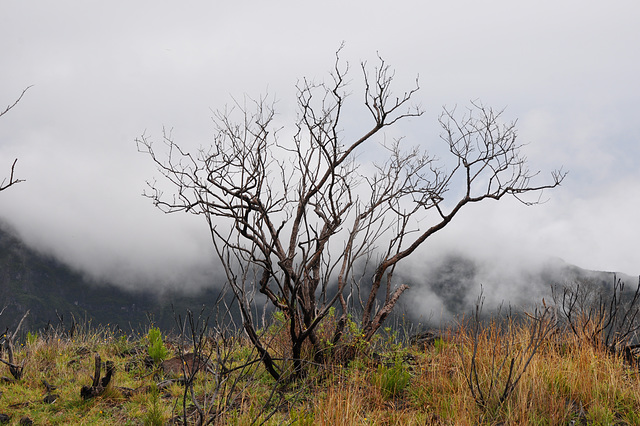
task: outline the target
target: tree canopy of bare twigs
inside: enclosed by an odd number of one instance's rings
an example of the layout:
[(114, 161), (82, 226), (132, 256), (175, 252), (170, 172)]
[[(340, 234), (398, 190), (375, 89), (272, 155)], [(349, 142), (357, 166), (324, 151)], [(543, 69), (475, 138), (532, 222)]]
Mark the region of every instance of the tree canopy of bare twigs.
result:
[[(341, 133), (347, 94), (349, 66), (340, 60), (339, 51), (328, 82), (300, 81), (297, 86), (297, 117), (291, 130), (277, 125), (275, 103), (263, 98), (234, 103), (232, 107), (214, 113), (214, 143), (193, 153), (183, 149), (166, 130), (163, 139), (165, 152), (158, 152), (150, 137), (144, 134), (136, 140), (139, 150), (149, 155), (176, 193), (167, 198), (158, 182), (149, 182), (146, 194), (163, 212), (187, 212), (205, 216), (214, 245), (241, 308), (245, 331), (262, 355), (266, 368), (277, 379), (281, 372), (256, 332), (252, 311), (253, 291), (258, 291), (290, 320), (291, 358), (298, 373), (303, 343), (310, 341), (317, 359), (325, 350), (315, 331), (333, 305), (341, 315), (331, 340), (334, 344), (340, 340), (349, 310), (357, 312), (364, 339), (371, 339), (409, 286), (394, 281), (394, 269), (430, 237), (448, 225), (465, 205), (512, 195), (529, 205), (540, 202), (540, 198), (529, 201), (522, 196), (533, 192), (538, 198), (543, 190), (559, 186), (566, 174), (558, 169), (546, 183), (533, 183), (538, 172), (531, 172), (517, 140), (515, 125), (501, 123), (501, 113), (474, 101), (461, 116), (455, 109), (445, 109), (440, 118), (442, 137), (452, 158), (447, 167), (422, 146), (407, 147), (404, 139), (381, 143), (383, 130), (424, 112), (411, 104), (419, 83), (397, 96), (392, 93), (394, 73), (381, 57), (374, 67), (362, 62), (364, 110), (369, 113), (370, 125), (359, 137), (350, 140)], [(379, 149), (384, 160), (374, 164), (359, 164), (358, 153)], [(426, 218), (434, 220), (425, 227)], [(289, 130), (291, 136), (280, 137)]]
[[(0, 192), (16, 184), (25, 181), (15, 177), (15, 167), (17, 162), (16, 158), (11, 165), (10, 174), (8, 181), (4, 177), (0, 183)], [(17, 105), (21, 100), (27, 91), (30, 87), (25, 88), (15, 102), (7, 106), (4, 111), (0, 112), (0, 117), (4, 116), (7, 113)]]

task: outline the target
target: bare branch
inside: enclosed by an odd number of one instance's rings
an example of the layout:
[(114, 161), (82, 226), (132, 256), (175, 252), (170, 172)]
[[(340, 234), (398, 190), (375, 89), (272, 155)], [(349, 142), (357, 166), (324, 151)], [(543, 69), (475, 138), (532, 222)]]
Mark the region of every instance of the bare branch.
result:
[(1, 117), (7, 113), (17, 105), (21, 100), (25, 94), (33, 85), (31, 85), (24, 89), (20, 95), (16, 100), (16, 101), (6, 107), (4, 111), (0, 112), (0, 117)]
[[(10, 175), (8, 182), (4, 178), (0, 184), (0, 192), (16, 184), (24, 181), (23, 179), (19, 179), (15, 177), (15, 166), (17, 162), (17, 158), (12, 163)], [(4, 111), (0, 112), (0, 118), (7, 113), (17, 105), (21, 100), (29, 88), (33, 86), (29, 86), (24, 89), (20, 95), (14, 103), (7, 106)]]
[(17, 159), (15, 159), (12, 164), (11, 169), (9, 180), (5, 185), (6, 179), (3, 179), (0, 183), (0, 191), (2, 191), (18, 183), (26, 181), (22, 179), (18, 179), (14, 177), (15, 170), (15, 166), (17, 162)]

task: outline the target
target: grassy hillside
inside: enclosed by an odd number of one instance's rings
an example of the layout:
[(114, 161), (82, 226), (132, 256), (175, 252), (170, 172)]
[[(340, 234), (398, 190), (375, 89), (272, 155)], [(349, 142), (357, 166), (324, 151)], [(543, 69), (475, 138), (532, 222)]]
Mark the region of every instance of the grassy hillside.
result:
[[(77, 329), (74, 335), (57, 331), (46, 335), (30, 334), (16, 345), (16, 363), (25, 365), (23, 377), (14, 381), (7, 366), (2, 366), (0, 386), (0, 412), (8, 417), (8, 425), (30, 420), (39, 425), (68, 424), (106, 425), (179, 424), (186, 417), (189, 424), (197, 424), (199, 418), (214, 424), (379, 425), (402, 424), (485, 425), (506, 424), (640, 424), (640, 380), (638, 367), (600, 345), (590, 343), (564, 326), (545, 321), (548, 333), (536, 334), (542, 322), (531, 321), (470, 323), (423, 336), (423, 341), (410, 345), (405, 335), (388, 330), (370, 343), (360, 341), (357, 326), (352, 324), (340, 347), (333, 347), (324, 364), (308, 363), (304, 378), (276, 383), (264, 369), (257, 354), (241, 333), (218, 333), (215, 329), (195, 334), (196, 351), (203, 361), (193, 379), (180, 368), (173, 370), (159, 361), (193, 351), (193, 342), (183, 336), (162, 336), (161, 343), (155, 330), (148, 334), (128, 335), (109, 327)], [(115, 372), (103, 394), (86, 400), (81, 397), (81, 387), (91, 385), (95, 370), (94, 356), (115, 364)], [(260, 331), (273, 352), (286, 359), (285, 320), (277, 314), (268, 328)], [(176, 361), (177, 366), (189, 365), (189, 357)], [(531, 353), (532, 336), (539, 346)], [(511, 386), (511, 390), (505, 397), (504, 389)]]

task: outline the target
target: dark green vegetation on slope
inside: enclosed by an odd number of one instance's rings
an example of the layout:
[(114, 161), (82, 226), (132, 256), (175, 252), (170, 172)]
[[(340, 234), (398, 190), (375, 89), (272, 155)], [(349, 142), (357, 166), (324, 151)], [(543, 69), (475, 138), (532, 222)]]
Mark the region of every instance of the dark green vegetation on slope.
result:
[(0, 225), (0, 309), (6, 306), (4, 313), (0, 316), (0, 329), (14, 328), (24, 313), (29, 310), (30, 314), (26, 319), (26, 329), (35, 330), (46, 328), (49, 324), (56, 326), (62, 318), (68, 329), (75, 322), (116, 325), (125, 330), (137, 330), (148, 325), (151, 320), (165, 331), (175, 326), (172, 304), (178, 312), (182, 312), (187, 308), (198, 310), (204, 301), (215, 300), (217, 293), (211, 290), (192, 296), (167, 291), (160, 295), (149, 292), (129, 292), (108, 283), (97, 283), (50, 256), (41, 254), (29, 248), (16, 237)]

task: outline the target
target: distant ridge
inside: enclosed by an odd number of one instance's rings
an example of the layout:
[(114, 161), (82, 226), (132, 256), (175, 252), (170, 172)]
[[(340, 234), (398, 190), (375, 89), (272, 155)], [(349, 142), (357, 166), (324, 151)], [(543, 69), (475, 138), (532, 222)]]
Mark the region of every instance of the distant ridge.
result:
[[(200, 293), (188, 296), (177, 292), (164, 292), (160, 298), (149, 291), (130, 292), (109, 283), (97, 283), (50, 256), (44, 255), (28, 247), (4, 224), (0, 221), (0, 310), (5, 309), (0, 318), (0, 331), (15, 327), (26, 310), (31, 311), (23, 330), (40, 330), (50, 325), (59, 326), (62, 319), (67, 330), (73, 321), (120, 328), (126, 332), (144, 330), (151, 322), (167, 331), (176, 327), (175, 314), (184, 315), (187, 308), (199, 313), (205, 304), (209, 310), (218, 298), (219, 289), (206, 289)], [(395, 277), (411, 287), (388, 322), (392, 324), (398, 316), (415, 323), (431, 322), (440, 311), (442, 320), (471, 312), (483, 285), (487, 302), (484, 307), (489, 311), (503, 301), (515, 307), (540, 303), (543, 297), (550, 303), (552, 285), (569, 285), (578, 281), (595, 289), (611, 289), (614, 273), (586, 270), (552, 257), (537, 269), (524, 272), (515, 279), (510, 277), (497, 284), (487, 285), (486, 266), (465, 255), (450, 253), (442, 256), (439, 260), (412, 277), (396, 273)], [(626, 291), (635, 290), (639, 279), (622, 274), (616, 274), (626, 285)], [(227, 304), (232, 305), (227, 294)]]
[(171, 304), (176, 307), (176, 312), (183, 315), (187, 307), (199, 311), (204, 301), (214, 301), (218, 293), (213, 290), (207, 290), (200, 294), (189, 296), (174, 294), (165, 292), (160, 299), (149, 291), (133, 292), (123, 290), (110, 283), (97, 283), (50, 256), (44, 255), (28, 247), (4, 224), (0, 223), (0, 310), (5, 309), (0, 318), (0, 331), (15, 327), (25, 311), (31, 310), (23, 330), (37, 330), (46, 327), (49, 323), (56, 327), (63, 320), (67, 328), (71, 327), (72, 322), (109, 325), (114, 327), (118, 326), (125, 331), (138, 330), (149, 325), (151, 317), (155, 325), (167, 330), (176, 326)]
[(543, 298), (549, 303), (553, 303), (552, 287), (560, 289), (559, 299), (562, 297), (562, 287), (572, 287), (579, 283), (587, 291), (602, 291), (607, 292), (613, 288), (614, 279), (620, 279), (625, 285), (625, 295), (636, 290), (638, 283), (638, 279), (622, 273), (588, 270), (568, 263), (558, 258), (549, 258), (545, 261), (540, 261), (535, 268), (523, 268), (514, 272), (500, 271), (504, 265), (484, 263), (458, 253), (448, 253), (441, 256), (439, 260), (419, 271), (419, 283), (415, 277), (417, 273), (413, 271), (414, 277), (402, 277), (403, 282), (413, 281), (410, 290), (414, 293), (401, 302), (412, 321), (434, 326), (460, 315), (470, 314), (474, 309), (481, 291), (484, 299), (484, 313), (491, 312), (501, 306), (503, 308), (528, 309), (541, 304)]

